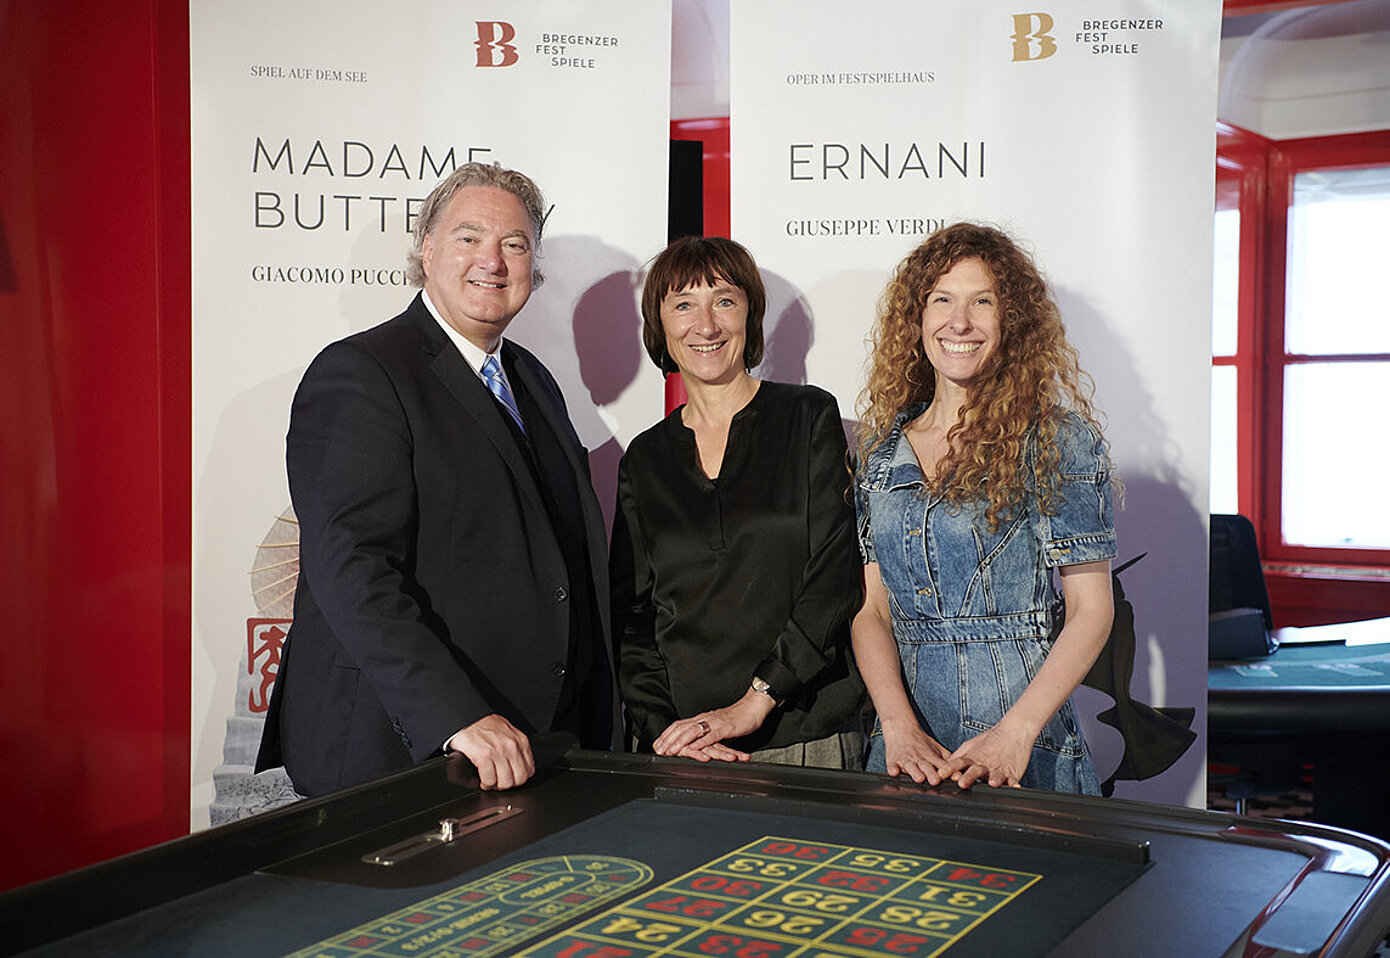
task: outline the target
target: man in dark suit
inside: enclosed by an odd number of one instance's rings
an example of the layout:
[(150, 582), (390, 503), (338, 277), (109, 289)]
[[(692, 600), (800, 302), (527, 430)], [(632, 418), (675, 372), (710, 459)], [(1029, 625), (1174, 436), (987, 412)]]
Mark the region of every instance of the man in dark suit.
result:
[(610, 747), (617, 703), (607, 644), (607, 581), (603, 519), (589, 481), (586, 457), (554, 379), (534, 355), (501, 337), (542, 279), (535, 260), (546, 210), (540, 192), (527, 176), (496, 166), (467, 164), (441, 183), (426, 200), (414, 226), (409, 276), (424, 288), (402, 315), (329, 346), (310, 365), (295, 395), (286, 446), (289, 483), (301, 536), (300, 573), (291, 628), (269, 709), (256, 769), (284, 764), (299, 793), (316, 796), (381, 776), (450, 749), (474, 762), (483, 788), (508, 788), (525, 782), (535, 771), (528, 735), (552, 730), (573, 732), (586, 747)]

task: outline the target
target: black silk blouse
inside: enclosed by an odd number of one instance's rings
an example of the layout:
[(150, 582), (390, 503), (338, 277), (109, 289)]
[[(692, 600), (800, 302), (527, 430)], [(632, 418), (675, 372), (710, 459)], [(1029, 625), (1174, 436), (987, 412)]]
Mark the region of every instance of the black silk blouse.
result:
[(815, 387), (763, 382), (751, 402), (733, 417), (719, 477), (712, 481), (700, 470), (694, 433), (683, 424), (679, 409), (634, 439), (621, 461), (610, 566), (619, 678), (631, 741), (645, 751), (673, 720), (734, 703), (757, 675), (784, 701), (757, 732), (728, 744), (746, 750), (786, 746), (857, 728), (865, 693), (850, 653), (850, 620), (861, 603), (861, 578), (844, 436), (835, 397)]

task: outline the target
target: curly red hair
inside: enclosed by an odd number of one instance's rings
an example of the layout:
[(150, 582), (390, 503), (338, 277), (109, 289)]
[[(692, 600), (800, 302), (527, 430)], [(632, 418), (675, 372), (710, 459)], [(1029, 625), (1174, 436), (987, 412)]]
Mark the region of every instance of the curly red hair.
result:
[(1014, 515), (1024, 499), (1029, 478), (1022, 464), (1030, 430), (1036, 429), (1037, 451), (1032, 472), (1040, 508), (1047, 514), (1055, 514), (1060, 484), (1057, 431), (1069, 410), (1101, 429), (1092, 401), (1094, 382), (1080, 367), (1076, 350), (1067, 341), (1061, 315), (1032, 259), (1001, 230), (973, 223), (958, 223), (934, 232), (898, 265), (881, 298), (872, 333), (867, 383), (858, 403), (861, 459), (886, 438), (898, 414), (915, 403), (930, 403), (935, 393), (935, 372), (923, 348), (921, 322), (928, 295), (941, 277), (964, 259), (981, 259), (994, 281), (998, 298), (1002, 340), (970, 385), (961, 416), (948, 432), (949, 449), (928, 481), (929, 491), (957, 504), (987, 498), (986, 518), (991, 529)]

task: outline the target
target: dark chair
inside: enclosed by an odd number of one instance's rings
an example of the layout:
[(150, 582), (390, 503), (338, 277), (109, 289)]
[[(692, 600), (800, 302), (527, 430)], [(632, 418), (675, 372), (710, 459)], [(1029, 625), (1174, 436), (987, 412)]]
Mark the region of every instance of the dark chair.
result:
[[(1251, 521), (1242, 515), (1212, 514), (1210, 520), (1209, 607), (1210, 619), (1209, 640), (1213, 658), (1259, 657), (1274, 649), (1268, 638), (1274, 624), (1255, 531)], [(1295, 739), (1289, 735), (1257, 733), (1211, 733), (1208, 742), (1208, 760), (1239, 769), (1234, 781), (1225, 790), (1226, 797), (1234, 801), (1237, 813), (1245, 814), (1248, 798), (1277, 795), (1301, 787), (1303, 771), (1295, 755)]]
[(1211, 514), (1210, 524), (1209, 613), (1215, 613), (1237, 608), (1254, 608), (1263, 611), (1265, 629), (1273, 630), (1274, 626), (1255, 530), (1250, 520), (1242, 515)]
[(1273, 627), (1273, 619), (1254, 527), (1248, 518), (1240, 515), (1212, 514), (1210, 519), (1209, 608), (1209, 651), (1212, 659), (1248, 658), (1269, 654), (1275, 647), (1270, 638)]

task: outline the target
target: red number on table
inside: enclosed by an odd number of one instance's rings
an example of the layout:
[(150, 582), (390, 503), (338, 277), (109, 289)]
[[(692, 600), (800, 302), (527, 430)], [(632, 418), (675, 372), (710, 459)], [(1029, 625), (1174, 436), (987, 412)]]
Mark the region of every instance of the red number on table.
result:
[(890, 879), (884, 877), (864, 875), (852, 872), (837, 870), (828, 870), (816, 879), (818, 884), (834, 887), (847, 888), (851, 890), (873, 892), (880, 891), (890, 883)]
[(723, 934), (715, 934), (698, 944), (698, 950), (704, 953), (716, 955), (732, 954), (737, 958), (764, 958), (779, 951), (782, 947), (774, 943), (743, 938), (738, 936)]
[(896, 954), (915, 954), (924, 944), (928, 944), (931, 940), (925, 937), (903, 933), (890, 933), (882, 929), (867, 927), (860, 927), (854, 929), (847, 938), (847, 942), (852, 945), (871, 948), (878, 948)]
[(830, 850), (824, 846), (800, 845), (783, 841), (771, 841), (755, 851), (763, 854), (767, 854), (792, 857), (805, 860), (818, 860), (830, 854)]
[(721, 876), (715, 875), (701, 875), (691, 880), (690, 886), (696, 890), (711, 892), (717, 892), (734, 897), (749, 897), (761, 891), (764, 884), (756, 881), (742, 880), (731, 881)]
[(556, 954), (556, 958), (629, 958), (635, 953), (630, 949), (597, 943), (580, 939), (572, 939), (570, 944)]
[(1003, 889), (1011, 888), (1018, 880), (1018, 876), (1014, 875), (995, 873), (983, 873), (963, 866), (959, 866), (950, 870), (944, 879), (948, 881), (974, 883), (986, 888)]
[(713, 916), (726, 906), (725, 903), (704, 899), (689, 899), (683, 894), (665, 899), (645, 902), (642, 907), (647, 909), (660, 911), (674, 914), (678, 913), (693, 917), (709, 917)]

